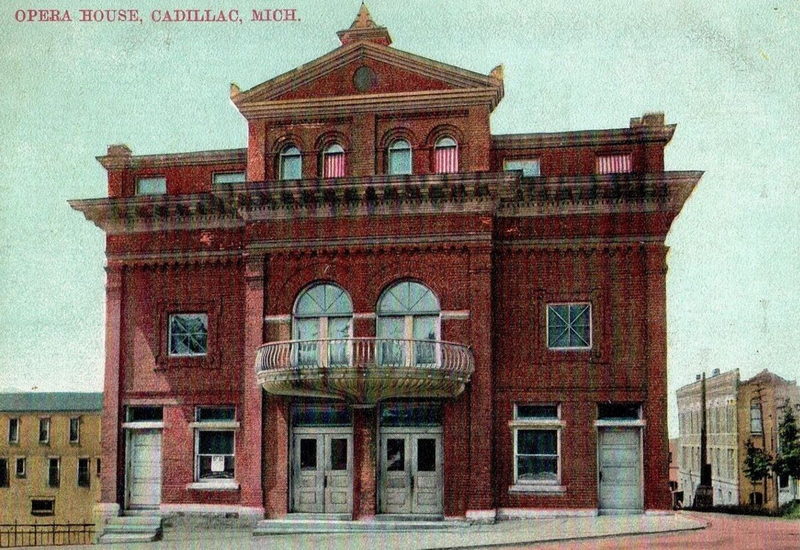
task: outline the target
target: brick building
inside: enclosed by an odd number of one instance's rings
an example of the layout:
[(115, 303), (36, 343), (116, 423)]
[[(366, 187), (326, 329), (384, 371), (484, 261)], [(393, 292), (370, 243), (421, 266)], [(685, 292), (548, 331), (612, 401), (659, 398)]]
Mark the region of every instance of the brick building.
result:
[(249, 124), (247, 149), (137, 156), (125, 145), (113, 145), (99, 160), (108, 171), (108, 197), (70, 203), (106, 232), (107, 276), (103, 502), (108, 514), (135, 508), (169, 511), (222, 511), (274, 518), (309, 512), (359, 519), (380, 515), (485, 519), (546, 513), (595, 514), (667, 509), (670, 505), (666, 419), (665, 235), (701, 173), (664, 171), (663, 152), (675, 129), (661, 114), (645, 114), (621, 129), (499, 135), (490, 133), (490, 115), (504, 95), (502, 67), (481, 75), (394, 49), (387, 28), (376, 25), (363, 5), (351, 27), (338, 33), (341, 45), (328, 54), (244, 92), (232, 85), (231, 99)]
[[(717, 369), (706, 381), (706, 407), (707, 463), (711, 465), (714, 505), (765, 505), (773, 509), (799, 497), (797, 481), (787, 476), (771, 476), (763, 482), (754, 484), (747, 479), (744, 468), (748, 440), (774, 458), (779, 448), (778, 429), (787, 405), (800, 411), (800, 389), (795, 381), (788, 381), (766, 370), (747, 380), (740, 380), (738, 368), (721, 373)], [(684, 505), (691, 505), (700, 479), (700, 465), (701, 461), (700, 438), (702, 415), (701, 381), (680, 387), (676, 392), (679, 420), (679, 489), (684, 492)]]

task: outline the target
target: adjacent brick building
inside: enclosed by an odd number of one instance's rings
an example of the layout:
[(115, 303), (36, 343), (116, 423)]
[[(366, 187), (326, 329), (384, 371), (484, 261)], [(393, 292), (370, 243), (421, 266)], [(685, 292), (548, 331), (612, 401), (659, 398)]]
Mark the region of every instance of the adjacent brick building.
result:
[[(799, 497), (797, 481), (787, 476), (772, 476), (762, 482), (754, 484), (747, 479), (745, 472), (746, 445), (748, 440), (774, 457), (778, 451), (778, 428), (787, 405), (800, 411), (800, 389), (795, 381), (788, 381), (766, 370), (747, 380), (741, 381), (738, 369), (720, 373), (717, 369), (706, 381), (706, 407), (707, 463), (711, 465), (714, 505), (764, 505), (773, 508)], [(684, 492), (684, 505), (691, 505), (700, 479), (700, 438), (702, 415), (701, 380), (680, 388), (676, 391), (679, 420), (679, 489)]]
[(482, 75), (394, 49), (387, 29), (375, 24), (363, 5), (352, 27), (339, 33), (341, 45), (326, 55), (244, 92), (232, 85), (231, 98), (249, 125), (247, 149), (139, 156), (123, 145), (113, 145), (99, 160), (108, 172), (108, 197), (70, 203), (106, 232), (107, 274), (103, 502), (107, 510), (220, 511), (278, 518), (306, 512), (360, 520), (378, 515), (487, 519), (522, 515), (642, 512), (670, 508), (666, 419), (666, 234), (701, 173), (664, 171), (663, 151), (676, 129), (659, 114), (645, 114), (621, 129), (500, 135), (490, 133), (490, 114), (504, 95), (502, 67)]

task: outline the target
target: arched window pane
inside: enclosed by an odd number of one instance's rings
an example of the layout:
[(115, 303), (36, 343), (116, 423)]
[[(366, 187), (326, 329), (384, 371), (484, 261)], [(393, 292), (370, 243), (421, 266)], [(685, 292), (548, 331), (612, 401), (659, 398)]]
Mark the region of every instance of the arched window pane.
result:
[(431, 290), (419, 283), (411, 281), (399, 283), (388, 289), (381, 298), (378, 308), (378, 313), (401, 314), (430, 313), (439, 313), (439, 305), (438, 300)]
[(352, 302), (348, 294), (341, 288), (332, 284), (323, 283), (312, 286), (303, 292), (298, 299), (295, 306), (293, 327), (294, 339), (299, 341), (294, 345), (293, 356), (296, 364), (302, 366), (319, 366), (346, 365), (350, 363), (352, 315)]
[(404, 140), (396, 140), (390, 147), (388, 153), (388, 171), (390, 175), (412, 174), (412, 155), (411, 148), (408, 142)]
[(302, 159), (300, 151), (296, 146), (288, 146), (281, 152), (280, 159), (280, 172), (279, 176), (281, 180), (288, 180), (301, 179), (302, 175)]
[(434, 171), (437, 173), (453, 173), (458, 171), (458, 147), (456, 141), (449, 137), (443, 137), (438, 140), (435, 147), (434, 158)]
[(352, 314), (352, 303), (348, 294), (341, 288), (335, 285), (329, 284), (318, 284), (306, 290), (298, 299), (295, 309), (295, 315), (300, 316), (318, 316), (341, 315), (348, 315)]
[(338, 144), (335, 143), (327, 147), (323, 155), (323, 163), (322, 172), (324, 178), (336, 178), (345, 176), (345, 153), (343, 148)]
[(378, 350), (380, 364), (392, 366), (431, 365), (438, 363), (439, 317), (440, 308), (438, 300), (431, 290), (422, 284), (410, 281), (405, 281), (395, 285), (385, 291), (378, 304), (377, 334), (381, 340)]

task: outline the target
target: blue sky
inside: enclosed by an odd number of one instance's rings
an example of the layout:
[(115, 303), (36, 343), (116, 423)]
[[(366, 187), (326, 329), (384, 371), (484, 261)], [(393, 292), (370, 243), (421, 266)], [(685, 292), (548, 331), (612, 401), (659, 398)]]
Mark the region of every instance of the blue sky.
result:
[[(800, 2), (787, 0), (769, 2), (643, 1), (538, 2), (429, 0), (369, 1), (373, 19), (389, 28), (397, 48), (486, 74), (497, 64), (504, 63), (506, 96), (492, 117), (492, 131), (498, 133), (626, 127), (630, 117), (657, 110), (679, 126), (666, 153), (667, 170), (702, 170), (706, 173), (669, 233), (668, 315), (670, 405), (674, 408), (674, 390), (702, 370), (739, 368), (745, 378), (767, 368), (787, 378), (797, 378), (800, 335), (800, 184), (795, 165), (800, 157)], [(151, 9), (235, 7), (245, 14), (264, 5), (246, 1), (213, 3), (127, 2), (118, 7), (136, 6), (146, 19), (141, 23), (17, 23), (13, 12), (33, 5), (29, 2), (9, 0), (0, 11), (0, 117), (0, 293), (0, 388), (55, 390), (101, 390), (103, 365), (104, 263), (102, 232), (69, 208), (66, 199), (104, 196), (105, 172), (94, 159), (112, 143), (127, 143), (136, 154), (245, 147), (246, 123), (227, 98), (231, 81), (246, 89), (336, 48), (335, 31), (348, 27), (359, 8), (359, 0), (297, 1), (273, 5), (297, 9), (299, 23), (157, 24), (148, 20)], [(74, 8), (74, 3), (54, 0), (47, 7)], [(104, 1), (95, 7), (114, 7), (115, 2)]]

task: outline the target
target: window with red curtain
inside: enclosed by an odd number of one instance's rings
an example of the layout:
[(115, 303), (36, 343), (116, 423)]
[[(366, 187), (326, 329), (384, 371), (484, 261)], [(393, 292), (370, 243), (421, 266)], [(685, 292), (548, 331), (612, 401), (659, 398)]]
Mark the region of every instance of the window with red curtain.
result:
[(334, 143), (327, 147), (323, 154), (323, 165), (322, 173), (324, 178), (337, 178), (345, 176), (345, 153), (343, 148), (338, 144)]
[(443, 137), (438, 140), (435, 146), (434, 171), (437, 173), (452, 173), (458, 171), (458, 146), (455, 140), (449, 137)]
[(599, 174), (626, 173), (632, 172), (631, 154), (614, 154), (612, 155), (600, 155), (596, 157), (596, 172)]

